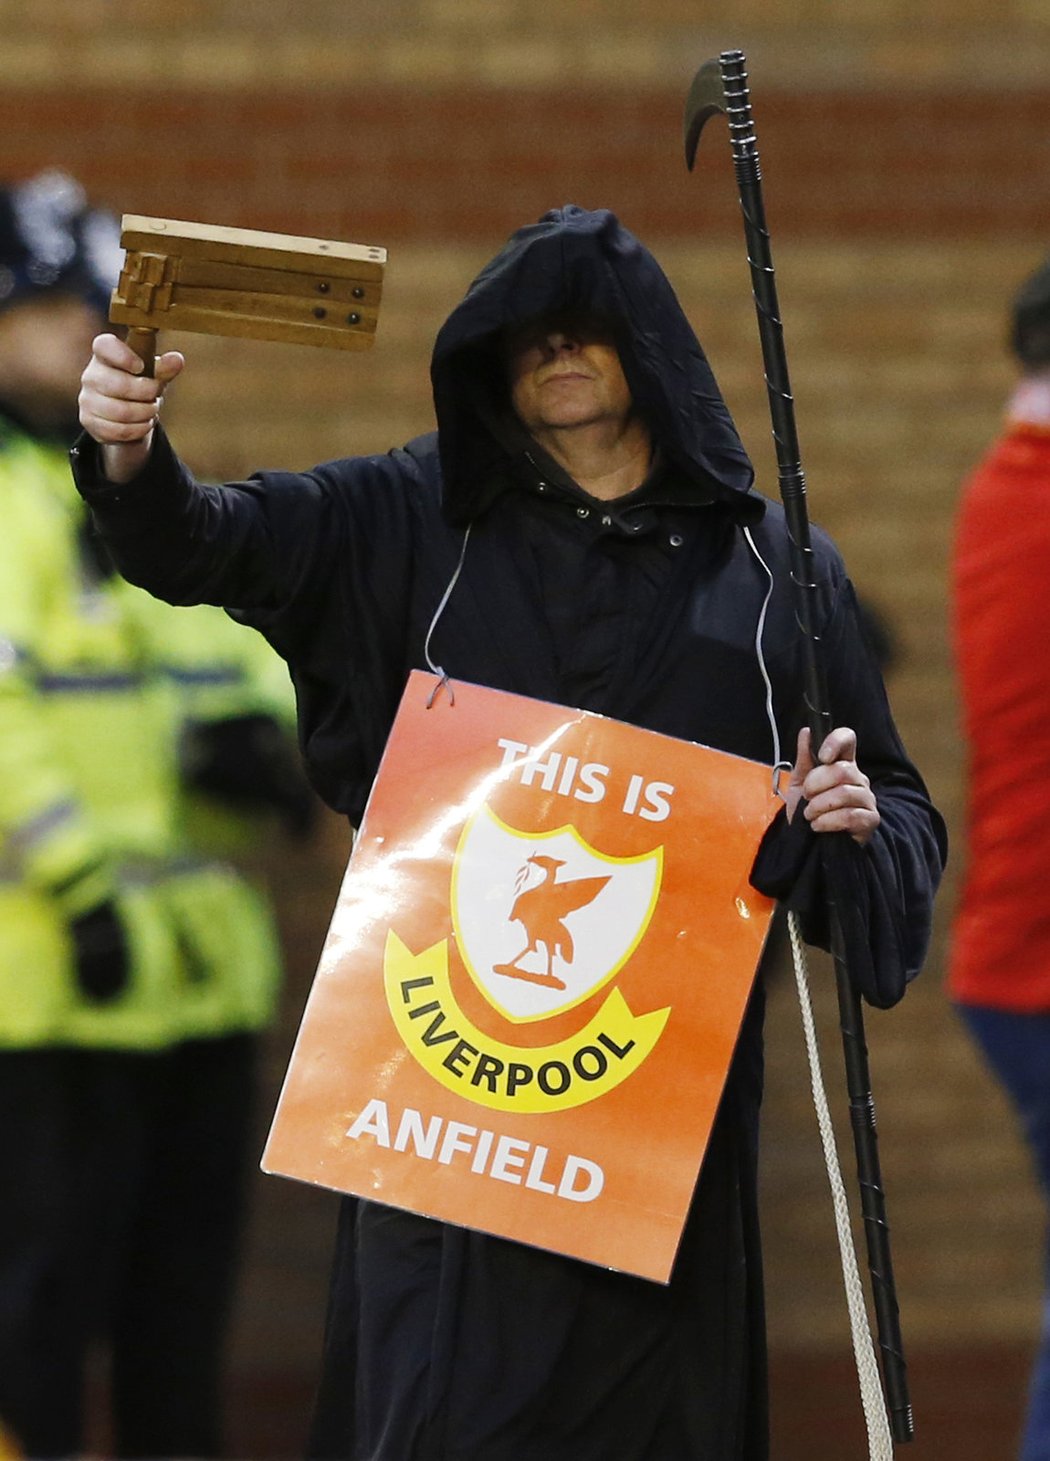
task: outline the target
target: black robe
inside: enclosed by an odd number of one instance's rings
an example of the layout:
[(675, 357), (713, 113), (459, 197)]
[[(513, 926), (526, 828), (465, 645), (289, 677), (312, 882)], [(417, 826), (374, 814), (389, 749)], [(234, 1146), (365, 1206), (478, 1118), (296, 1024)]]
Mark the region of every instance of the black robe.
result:
[[(124, 488), (104, 483), (91, 442), (75, 447), (74, 471), (110, 550), (127, 577), (174, 603), (214, 601), (263, 631), (288, 661), (297, 692), (302, 745), (312, 779), (329, 804), (358, 822), (409, 670), (433, 663), (455, 678), (590, 710), (768, 763), (790, 757), (805, 714), (783, 512), (753, 491), (750, 466), (699, 346), (655, 260), (610, 215), (566, 208), (519, 232), (483, 272), (437, 337), (432, 372), (439, 431), (388, 455), (329, 462), (306, 474), (268, 473), (220, 489), (196, 485), (159, 434), (148, 468)], [(756, 1189), (762, 1007), (760, 984), (747, 1013), (671, 1281), (666, 1287), (361, 1201), (344, 1202), (311, 1455), (385, 1461), (761, 1461), (767, 1456), (764, 1335)], [(828, 539), (815, 532), (814, 568), (835, 723), (853, 726), (883, 821), (868, 847), (833, 838), (865, 951), (861, 991), (880, 1006), (894, 1003), (921, 965), (945, 851), (943, 826), (899, 740), (840, 558)], [(629, 496), (607, 504), (587, 497), (508, 418), (493, 332), (552, 308), (596, 309), (613, 319), (626, 377), (659, 447), (649, 479)], [(822, 937), (823, 846), (799, 821), (788, 837), (777, 824), (768, 848), (785, 892), (800, 867), (801, 910), (812, 937)], [(763, 664), (771, 682), (776, 732), (767, 713)]]

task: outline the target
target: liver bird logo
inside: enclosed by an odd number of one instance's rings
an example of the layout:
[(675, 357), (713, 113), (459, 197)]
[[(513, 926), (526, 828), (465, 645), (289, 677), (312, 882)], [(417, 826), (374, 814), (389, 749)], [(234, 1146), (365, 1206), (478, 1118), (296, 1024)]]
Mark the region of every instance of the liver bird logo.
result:
[[(524, 886), (530, 868), (538, 868), (542, 873), (541, 882), (518, 893), (510, 911), (510, 920), (521, 924), (525, 930), (526, 945), (509, 963), (495, 965), (492, 972), (564, 990), (567, 984), (552, 971), (556, 955), (567, 964), (573, 963), (575, 948), (572, 934), (565, 920), (568, 915), (592, 902), (610, 882), (610, 876), (602, 876), (557, 880), (558, 869), (565, 867), (565, 860), (535, 853), (527, 859), (519, 874), (519, 882)], [(522, 967), (520, 960), (542, 948), (546, 957), (546, 970), (538, 971)]]
[(454, 860), (451, 904), (457, 947), (467, 969), (488, 1000), (509, 1019), (520, 1021), (547, 1018), (585, 1000), (621, 969), (643, 937), (656, 904), (662, 873), (662, 847), (634, 857), (611, 857), (590, 846), (571, 825), (549, 830), (510, 828), (486, 805), (466, 825)]

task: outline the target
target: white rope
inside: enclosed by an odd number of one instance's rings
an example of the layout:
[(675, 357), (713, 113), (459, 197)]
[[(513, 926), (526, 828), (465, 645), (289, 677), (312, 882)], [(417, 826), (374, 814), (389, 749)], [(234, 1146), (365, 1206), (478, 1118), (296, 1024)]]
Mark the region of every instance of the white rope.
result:
[(810, 1073), (813, 1097), (832, 1196), (861, 1399), (867, 1431), (870, 1461), (893, 1461), (893, 1443), (857, 1260), (849, 1211), (822, 1074), (808, 978), (807, 961), (796, 914), (788, 912), (787, 919)]

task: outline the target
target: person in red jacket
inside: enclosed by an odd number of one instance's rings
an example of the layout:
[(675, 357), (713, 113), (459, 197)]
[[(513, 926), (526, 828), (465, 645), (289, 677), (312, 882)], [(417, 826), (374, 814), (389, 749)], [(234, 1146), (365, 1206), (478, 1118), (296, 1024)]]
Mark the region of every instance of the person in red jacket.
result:
[[(1050, 881), (1050, 835), (1045, 814), (1050, 769), (1050, 675), (1045, 654), (1031, 641), (1047, 601), (1047, 565), (1050, 560), (1050, 259), (1023, 286), (1014, 304), (1011, 347), (1021, 369), (1002, 433), (966, 483), (958, 514), (952, 576), (955, 647), (968, 756), (967, 832), (968, 864), (953, 931), (948, 987), (960, 1013), (1019, 1112), (1044, 1191), (1050, 1196), (1050, 919), (1046, 891)], [(1050, 1454), (1050, 1291), (1048, 1287), (1040, 1346), (1033, 1373), (1021, 1461), (1044, 1461)]]

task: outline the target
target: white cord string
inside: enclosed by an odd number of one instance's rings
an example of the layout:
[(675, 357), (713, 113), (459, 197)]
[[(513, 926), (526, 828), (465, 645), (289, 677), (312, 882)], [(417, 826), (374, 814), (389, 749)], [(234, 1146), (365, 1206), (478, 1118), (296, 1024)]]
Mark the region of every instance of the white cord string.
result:
[(424, 643), (424, 657), (432, 673), (440, 677), (440, 682), (432, 694), (428, 703), (429, 709), (441, 685), (448, 685), (451, 699), (454, 705), (454, 698), (448, 676), (444, 669), (433, 661), (430, 654), (430, 643), (437, 624), (448, 602), (462, 571), (472, 526), (469, 522), (464, 533), (463, 541), (457, 565), (432, 618)]
[(806, 955), (796, 915), (789, 911), (787, 921), (810, 1071), (813, 1098), (831, 1191), (861, 1399), (867, 1431), (870, 1461), (893, 1461), (893, 1446), (888, 1417), (857, 1260), (849, 1211), (822, 1074), (809, 985)]
[(779, 772), (784, 769), (791, 770), (791, 762), (782, 760), (779, 730), (775, 716), (772, 684), (764, 658), (763, 641), (766, 616), (774, 587), (773, 573), (758, 550), (749, 528), (744, 526), (743, 533), (752, 553), (764, 571), (769, 581), (758, 619), (755, 640), (756, 654), (760, 671), (766, 690), (765, 707), (773, 744), (773, 790), (779, 795)]

